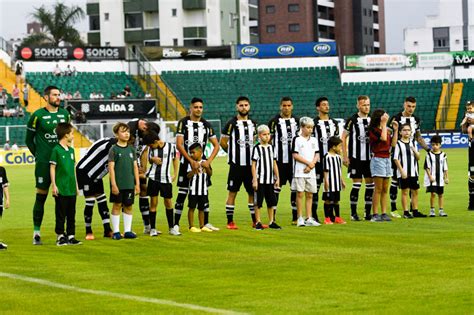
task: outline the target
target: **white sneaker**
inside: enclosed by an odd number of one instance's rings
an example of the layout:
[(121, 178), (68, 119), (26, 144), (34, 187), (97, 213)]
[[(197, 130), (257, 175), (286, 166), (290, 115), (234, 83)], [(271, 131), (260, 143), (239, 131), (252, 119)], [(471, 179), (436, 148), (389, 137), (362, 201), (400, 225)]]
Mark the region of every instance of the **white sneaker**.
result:
[(429, 215), (429, 217), (435, 217), (436, 215), (435, 214), (435, 210), (433, 209), (431, 209)]
[(142, 232), (146, 235), (149, 235), (151, 231), (151, 229), (150, 225), (146, 225), (145, 227), (144, 225), (144, 232)]
[(218, 228), (213, 226), (212, 224), (208, 223), (205, 225), (204, 226), (213, 231), (219, 231), (220, 229)]
[(310, 217), (311, 218), (306, 219), (305, 224), (307, 226), (320, 226), (321, 224), (317, 222), (314, 218)]
[(302, 227), (306, 226), (305, 223), (305, 219), (304, 221), (303, 217), (299, 217), (297, 221), (297, 227)]
[(152, 229), (151, 228), (150, 233), (149, 235), (153, 237), (158, 236), (159, 234), (157, 230), (156, 229)]
[(442, 217), (447, 217), (448, 216), (446, 212), (443, 211), (445, 210), (439, 210), (439, 216)]
[(179, 226), (177, 225), (174, 226), (174, 227), (169, 230), (169, 234), (172, 235), (176, 236), (180, 236), (181, 234), (179, 230)]

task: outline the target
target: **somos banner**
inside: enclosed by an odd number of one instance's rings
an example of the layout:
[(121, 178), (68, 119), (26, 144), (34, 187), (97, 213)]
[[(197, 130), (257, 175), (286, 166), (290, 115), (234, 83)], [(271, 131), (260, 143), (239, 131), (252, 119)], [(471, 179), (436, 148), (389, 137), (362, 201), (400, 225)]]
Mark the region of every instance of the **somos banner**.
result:
[(334, 56), (337, 54), (336, 49), (336, 42), (309, 42), (307, 43), (299, 43), (277, 44), (267, 44), (245, 45), (237, 45), (236, 57), (240, 59), (243, 58), (267, 58), (290, 57), (313, 57)]
[(92, 61), (111, 60), (121, 60), (125, 59), (125, 47), (21, 47), (17, 49), (17, 59), (21, 59), (27, 61), (47, 61), (70, 60)]
[(67, 101), (65, 107), (68, 108), (68, 106), (72, 107), (74, 112), (77, 111), (82, 111), (85, 115), (87, 119), (107, 119), (111, 118), (115, 119), (128, 118), (156, 118), (156, 100), (148, 100), (122, 99), (120, 100), (99, 100), (95, 101), (91, 100), (77, 100)]
[(231, 58), (231, 46), (204, 47), (187, 48), (185, 47), (159, 47), (147, 46), (142, 48), (144, 55), (150, 60), (173, 59), (196, 59), (219, 58)]

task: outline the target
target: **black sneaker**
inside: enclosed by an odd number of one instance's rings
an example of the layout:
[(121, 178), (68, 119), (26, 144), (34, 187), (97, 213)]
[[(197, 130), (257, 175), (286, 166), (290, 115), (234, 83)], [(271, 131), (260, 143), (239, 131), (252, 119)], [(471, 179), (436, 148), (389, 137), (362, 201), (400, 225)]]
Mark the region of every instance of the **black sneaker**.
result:
[(351, 221), (361, 221), (361, 220), (357, 214), (353, 214), (355, 215), (351, 215)]
[(7, 244), (0, 242), (0, 250), (7, 250), (8, 247)]
[(57, 239), (56, 244), (58, 246), (63, 246), (68, 245), (68, 242), (65, 236), (61, 236)]
[(262, 222), (257, 222), (255, 226), (255, 229), (258, 230), (263, 230), (264, 228), (262, 224), (260, 223)]
[(71, 238), (69, 238), (68, 241), (68, 245), (81, 245), (82, 243), (82, 242), (78, 240), (73, 237)]
[(370, 214), (366, 214), (364, 217), (365, 220), (367, 221), (371, 221), (372, 217), (372, 215)]
[(390, 217), (385, 213), (384, 212), (381, 216), (382, 220), (385, 221), (392, 221)]
[(43, 245), (43, 243), (42, 243), (40, 235), (38, 235), (38, 234), (34, 236), (33, 241), (33, 245)]
[(418, 211), (413, 211), (413, 217), (418, 218), (422, 218), (427, 217), (427, 215), (422, 213)]
[(413, 215), (409, 212), (404, 212), (403, 217), (403, 218), (408, 219), (413, 219)]
[(277, 223), (273, 222), (269, 225), (269, 228), (274, 229), (278, 229), (278, 230), (282, 229)]

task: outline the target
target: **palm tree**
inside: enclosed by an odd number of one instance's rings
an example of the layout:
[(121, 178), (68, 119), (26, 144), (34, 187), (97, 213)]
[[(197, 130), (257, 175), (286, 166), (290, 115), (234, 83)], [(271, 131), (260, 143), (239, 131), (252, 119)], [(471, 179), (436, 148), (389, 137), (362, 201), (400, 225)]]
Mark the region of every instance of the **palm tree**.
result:
[(35, 12), (32, 15), (36, 21), (42, 25), (42, 32), (32, 34), (23, 40), (22, 45), (27, 46), (36, 45), (59, 46), (60, 43), (83, 46), (84, 42), (80, 38), (79, 32), (75, 29), (74, 24), (84, 18), (85, 14), (82, 8), (78, 6), (73, 6), (69, 7), (58, 1), (51, 10), (46, 9), (44, 5), (38, 8), (35, 8)]

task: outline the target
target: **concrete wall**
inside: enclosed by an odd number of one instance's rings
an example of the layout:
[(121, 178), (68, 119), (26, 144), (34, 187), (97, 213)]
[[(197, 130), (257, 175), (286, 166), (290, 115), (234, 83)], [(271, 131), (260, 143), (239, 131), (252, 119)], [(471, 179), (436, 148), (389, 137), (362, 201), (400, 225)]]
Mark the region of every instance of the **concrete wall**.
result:
[[(124, 21), (123, 4), (122, 0), (109, 0), (107, 1), (99, 1), (100, 23), (101, 46), (106, 46), (106, 43), (110, 43), (110, 46), (125, 46), (124, 37)], [(109, 13), (109, 20), (105, 22), (105, 13)]]

